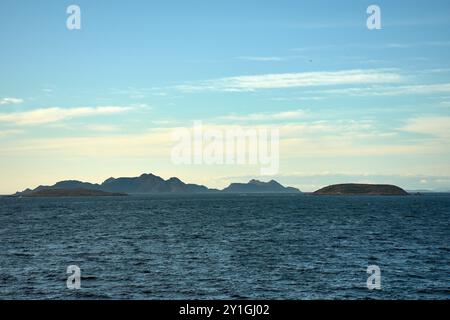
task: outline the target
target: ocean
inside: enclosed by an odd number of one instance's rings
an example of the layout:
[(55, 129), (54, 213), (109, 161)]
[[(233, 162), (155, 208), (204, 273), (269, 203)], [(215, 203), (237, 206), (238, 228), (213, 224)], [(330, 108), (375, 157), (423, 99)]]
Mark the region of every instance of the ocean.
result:
[[(450, 299), (450, 194), (411, 195), (406, 197), (282, 195), (206, 195), (167, 195), (79, 198), (0, 198), (0, 299)], [(66, 288), (69, 265), (79, 266), (81, 274), (80, 290)], [(368, 265), (378, 266), (380, 271), (380, 289), (368, 290)]]

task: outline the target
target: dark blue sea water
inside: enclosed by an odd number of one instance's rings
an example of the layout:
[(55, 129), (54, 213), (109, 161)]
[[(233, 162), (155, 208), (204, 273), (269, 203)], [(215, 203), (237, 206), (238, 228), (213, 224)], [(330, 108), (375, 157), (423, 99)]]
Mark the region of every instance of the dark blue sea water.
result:
[[(399, 197), (332, 197), (304, 195), (253, 195), (249, 196), (223, 195), (173, 196), (161, 196), (102, 198), (0, 198), (0, 299), (230, 299), (241, 298), (264, 299), (450, 299), (450, 195), (434, 195)], [(66, 267), (77, 264), (81, 269), (81, 290), (66, 289)], [(378, 265), (381, 270), (381, 290), (369, 291), (366, 286), (368, 265)]]

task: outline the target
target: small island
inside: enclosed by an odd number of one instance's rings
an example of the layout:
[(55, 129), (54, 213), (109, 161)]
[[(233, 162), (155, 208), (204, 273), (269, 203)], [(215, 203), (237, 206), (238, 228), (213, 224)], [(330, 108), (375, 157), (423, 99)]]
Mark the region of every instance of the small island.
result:
[(349, 184), (340, 184), (328, 186), (314, 192), (313, 195), (374, 195), (405, 196), (409, 194), (400, 187), (392, 185), (361, 184), (355, 184), (351, 183)]
[(116, 196), (128, 196), (124, 193), (114, 193), (97, 190), (83, 189), (43, 189), (38, 191), (28, 193), (23, 195), (25, 197), (95, 197)]
[(229, 193), (301, 193), (301, 191), (296, 188), (290, 187), (285, 187), (279, 183), (274, 180), (268, 182), (264, 182), (257, 180), (253, 179), (246, 183), (234, 183), (230, 184), (227, 188), (223, 189), (222, 192)]

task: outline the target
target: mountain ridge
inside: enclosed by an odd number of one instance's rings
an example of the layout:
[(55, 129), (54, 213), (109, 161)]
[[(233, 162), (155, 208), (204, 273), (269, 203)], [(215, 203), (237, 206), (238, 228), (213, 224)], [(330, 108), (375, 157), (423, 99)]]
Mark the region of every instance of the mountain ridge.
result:
[(80, 189), (113, 193), (142, 194), (174, 193), (178, 194), (207, 193), (221, 192), (228, 193), (302, 193), (298, 189), (291, 187), (285, 187), (274, 180), (268, 182), (264, 182), (254, 179), (251, 180), (247, 183), (232, 183), (227, 187), (222, 190), (212, 189), (202, 185), (186, 183), (176, 177), (172, 177), (166, 180), (151, 173), (147, 174), (143, 174), (138, 177), (121, 177), (117, 178), (111, 177), (105, 180), (100, 184), (96, 183), (92, 183), (75, 180), (66, 180), (60, 181), (50, 186), (41, 185), (32, 190), (28, 188), (23, 191), (14, 193), (15, 196), (24, 196), (44, 190), (55, 189), (63, 189), (67, 190)]
[(246, 183), (233, 183), (228, 186), (222, 190), (222, 192), (231, 193), (300, 193), (300, 190), (292, 187), (285, 187), (280, 184), (275, 180), (271, 180), (268, 182), (262, 182), (258, 180), (253, 179)]

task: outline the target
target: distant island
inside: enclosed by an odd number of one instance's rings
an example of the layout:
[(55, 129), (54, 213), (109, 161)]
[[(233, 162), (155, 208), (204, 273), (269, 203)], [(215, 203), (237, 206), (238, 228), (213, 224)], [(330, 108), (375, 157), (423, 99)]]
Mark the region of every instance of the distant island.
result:
[(266, 182), (268, 183), (252, 179), (247, 183), (234, 183), (230, 184), (227, 188), (223, 189), (222, 192), (233, 193), (300, 193), (300, 190), (292, 187), (285, 187), (273, 180)]
[(95, 197), (116, 196), (127, 196), (127, 193), (113, 193), (96, 190), (82, 189), (42, 189), (34, 192), (30, 192), (24, 195), (26, 197)]
[[(273, 179), (268, 182), (264, 182), (253, 179), (246, 183), (232, 183), (227, 187), (222, 190), (212, 189), (202, 185), (192, 184), (188, 184), (175, 177), (165, 180), (158, 176), (151, 174), (143, 174), (138, 177), (132, 177), (110, 178), (100, 184), (96, 184), (74, 180), (61, 181), (51, 186), (39, 186), (34, 189), (27, 189), (21, 192), (16, 192), (13, 196), (38, 197), (57, 197), (66, 196), (71, 197), (94, 196), (117, 196), (147, 194), (189, 194), (218, 193), (231, 194), (235, 193), (254, 194), (303, 194), (299, 189), (292, 187), (285, 187)], [(408, 195), (408, 192), (397, 186), (391, 185), (347, 183), (327, 186), (312, 193), (314, 195), (390, 195), (401, 196)]]
[(39, 186), (34, 189), (27, 189), (21, 192), (17, 192), (12, 196), (60, 196), (60, 194), (65, 194), (69, 196), (79, 196), (90, 195), (94, 196), (124, 194), (185, 194), (208, 193), (302, 193), (298, 189), (290, 187), (285, 187), (273, 180), (267, 182), (263, 182), (256, 180), (251, 180), (247, 183), (232, 183), (226, 188), (222, 190), (212, 189), (202, 185), (192, 184), (187, 184), (175, 177), (165, 180), (158, 176), (151, 174), (143, 174), (138, 177), (109, 178), (100, 184), (96, 184), (73, 180), (60, 181), (51, 186)]
[(380, 195), (403, 196), (408, 195), (408, 193), (400, 187), (392, 185), (361, 184), (339, 184), (335, 185), (331, 185), (316, 191), (312, 194), (317, 195)]

